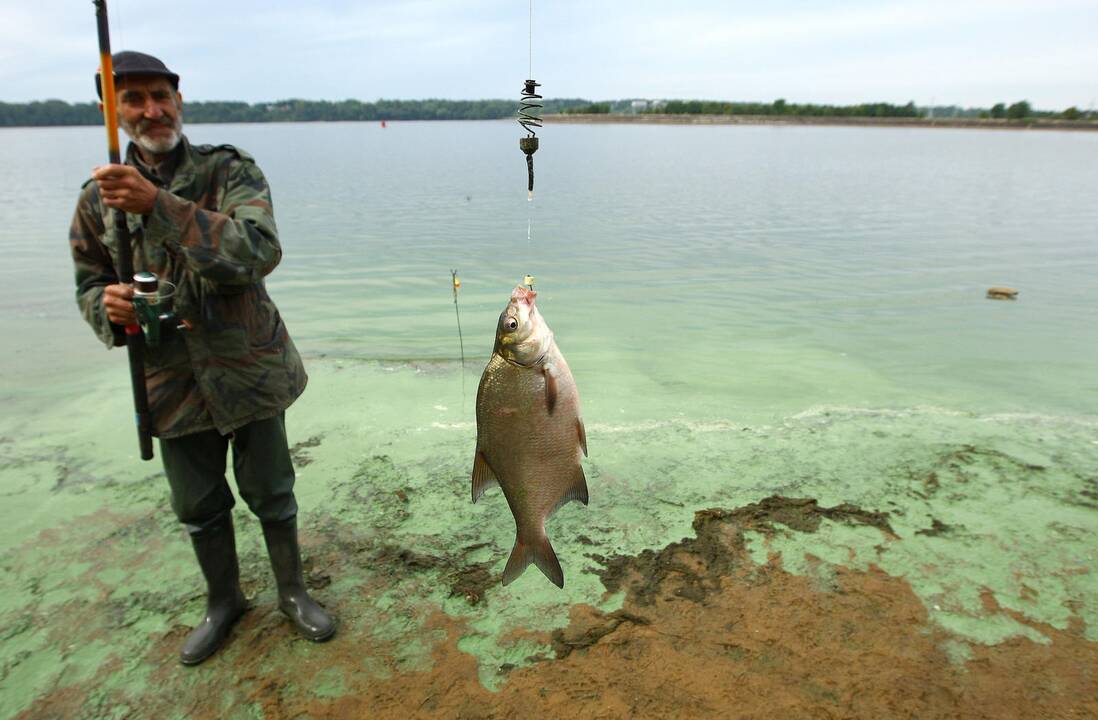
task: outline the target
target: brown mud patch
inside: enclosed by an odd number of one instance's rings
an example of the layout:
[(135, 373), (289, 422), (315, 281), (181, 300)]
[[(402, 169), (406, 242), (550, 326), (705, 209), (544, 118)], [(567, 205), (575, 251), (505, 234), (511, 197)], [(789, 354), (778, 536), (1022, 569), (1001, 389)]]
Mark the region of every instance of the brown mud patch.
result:
[(462, 597), (471, 605), (480, 604), (486, 591), (500, 581), (500, 576), (492, 575), (489, 569), (496, 563), (492, 561), (481, 563), (468, 563), (463, 557), (490, 544), (486, 542), (463, 547), (461, 554), (456, 556), (442, 556), (423, 553), (417, 553), (407, 549), (389, 545), (382, 546), (379, 552), (374, 555), (372, 562), (388, 567), (392, 573), (412, 573), (434, 571), (439, 573), (443, 583), (449, 587), (449, 597)]
[[(745, 532), (773, 533), (779, 525), (813, 533), (824, 519), (880, 528), (883, 543), (894, 540), (886, 515), (846, 505), (823, 509), (815, 501), (774, 497), (736, 510), (709, 509), (695, 513), (695, 537), (632, 557), (606, 558), (601, 576), (608, 590), (625, 593), (623, 609), (607, 613), (586, 605), (573, 606), (569, 625), (551, 634), (554, 657), (509, 670), (499, 692), (490, 692), (480, 684), (476, 658), (458, 649), (466, 624), (423, 604), (403, 606), (427, 643), (429, 662), (413, 668), (399, 663), (402, 641), (375, 636), (370, 626), (344, 627), (334, 640), (320, 647), (296, 638), (276, 611), (256, 607), (240, 622), (228, 647), (198, 669), (183, 669), (174, 660), (184, 628), (153, 638), (144, 662), (159, 666), (135, 716), (213, 718), (249, 714), (269, 718), (445, 718), (571, 717), (586, 718), (1055, 718), (1098, 718), (1098, 644), (1085, 641), (1079, 620), (1061, 631), (999, 608), (990, 592), (983, 597), (986, 610), (1005, 612), (1048, 637), (1047, 645), (1018, 637), (994, 646), (972, 646), (966, 663), (952, 662), (943, 648), (951, 637), (928, 622), (927, 611), (906, 582), (871, 566), (867, 571), (832, 566), (830, 582), (786, 573), (777, 557), (755, 565), (745, 545)], [(462, 557), (440, 558), (382, 546), (360, 549), (396, 573), (463, 572)], [(96, 680), (43, 697), (24, 717), (76, 717), (82, 714), (80, 702), (96, 696)], [(353, 597), (340, 600), (349, 619)]]
[(313, 460), (311, 454), (307, 452), (308, 449), (318, 447), (324, 438), (320, 435), (316, 435), (311, 437), (304, 441), (297, 443), (289, 450), (294, 466), (298, 468), (309, 465)]
[(699, 602), (722, 588), (722, 579), (735, 573), (738, 567), (753, 565), (745, 553), (743, 531), (748, 530), (771, 534), (775, 522), (801, 532), (816, 532), (824, 518), (851, 525), (876, 526), (886, 538), (896, 538), (885, 513), (866, 511), (848, 504), (822, 509), (814, 499), (787, 498), (774, 496), (735, 510), (710, 509), (696, 512), (694, 522), (695, 538), (686, 538), (659, 551), (647, 550), (636, 556), (617, 556), (608, 558), (598, 555), (590, 555), (606, 568), (598, 574), (609, 592), (618, 592), (628, 583), (630, 598), (641, 605), (649, 605), (668, 588), (678, 597)]

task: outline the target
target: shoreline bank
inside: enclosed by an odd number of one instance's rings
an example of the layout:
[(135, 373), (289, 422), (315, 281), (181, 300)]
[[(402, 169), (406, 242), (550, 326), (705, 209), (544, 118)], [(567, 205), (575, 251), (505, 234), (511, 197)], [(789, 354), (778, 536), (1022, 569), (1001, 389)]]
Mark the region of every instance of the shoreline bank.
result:
[[(1049, 118), (1034, 118), (1019, 120), (968, 118), (856, 117), (776, 115), (648, 114), (545, 114), (542, 121), (549, 124), (642, 124), (665, 125), (771, 125), (873, 127), (901, 127), (1021, 130), (1098, 131), (1098, 120), (1065, 120)], [(485, 118), (398, 118), (341, 120), (331, 119), (296, 120), (188, 120), (188, 125), (238, 125), (319, 124), (363, 124), (419, 122), (513, 122), (514, 116)], [(100, 123), (56, 123), (38, 125), (0, 124), (0, 130), (69, 127), (98, 127)]]
[(1022, 130), (1098, 131), (1098, 122), (1051, 119), (1033, 119), (1017, 120), (970, 118), (848, 117), (772, 115), (634, 114), (553, 114), (544, 116), (545, 123), (574, 124), (659, 124), (682, 125), (804, 125), (827, 126), (949, 128), (980, 129)]

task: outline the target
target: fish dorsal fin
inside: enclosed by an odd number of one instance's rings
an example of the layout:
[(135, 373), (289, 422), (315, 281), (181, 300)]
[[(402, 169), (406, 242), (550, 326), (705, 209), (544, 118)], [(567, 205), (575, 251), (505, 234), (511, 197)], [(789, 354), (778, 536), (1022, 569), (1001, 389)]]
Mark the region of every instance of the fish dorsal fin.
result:
[(515, 544), (505, 568), (503, 576), (503, 585), (507, 585), (519, 577), (531, 563), (535, 564), (542, 573), (551, 581), (561, 589), (564, 585), (563, 571), (548, 538), (542, 529), (540, 536), (528, 544), (523, 542), (522, 537), (517, 537)]
[(558, 390), (555, 374), (551, 366), (547, 364), (541, 369), (545, 380), (546, 402), (547, 409), (549, 414), (553, 413), (556, 405)]
[(472, 502), (476, 503), (479, 498), (488, 490), (499, 486), (498, 478), (488, 463), (482, 452), (477, 451), (475, 455), (472, 476)]
[(581, 418), (577, 418), (577, 431), (579, 442), (585, 457), (588, 457), (587, 441), (584, 423)]

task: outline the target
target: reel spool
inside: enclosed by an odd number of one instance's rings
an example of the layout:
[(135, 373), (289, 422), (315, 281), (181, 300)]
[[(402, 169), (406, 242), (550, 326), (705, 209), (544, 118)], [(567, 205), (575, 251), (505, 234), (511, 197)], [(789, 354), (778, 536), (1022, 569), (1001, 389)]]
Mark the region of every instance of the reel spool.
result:
[(153, 347), (159, 345), (161, 338), (161, 323), (174, 323), (176, 318), (171, 309), (175, 287), (173, 283), (160, 280), (154, 273), (143, 271), (133, 274), (134, 286), (133, 304), (147, 345)]

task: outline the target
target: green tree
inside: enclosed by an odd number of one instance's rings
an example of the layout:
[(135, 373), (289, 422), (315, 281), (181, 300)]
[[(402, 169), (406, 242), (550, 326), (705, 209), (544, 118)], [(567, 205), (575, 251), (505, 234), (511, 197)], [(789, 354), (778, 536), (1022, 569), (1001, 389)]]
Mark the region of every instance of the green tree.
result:
[(1030, 116), (1032, 112), (1031, 106), (1028, 102), (1023, 100), (1012, 104), (1006, 109), (1006, 118), (1015, 120), (1022, 119)]
[(1001, 119), (1006, 116), (1006, 108), (1004, 103), (997, 103), (991, 108), (990, 115), (992, 118)]
[(1082, 113), (1074, 106), (1072, 106), (1063, 111), (1062, 117), (1067, 120), (1078, 120), (1082, 118)]
[(567, 112), (578, 114), (609, 114), (611, 110), (610, 103), (593, 103), (585, 107), (569, 108)]

